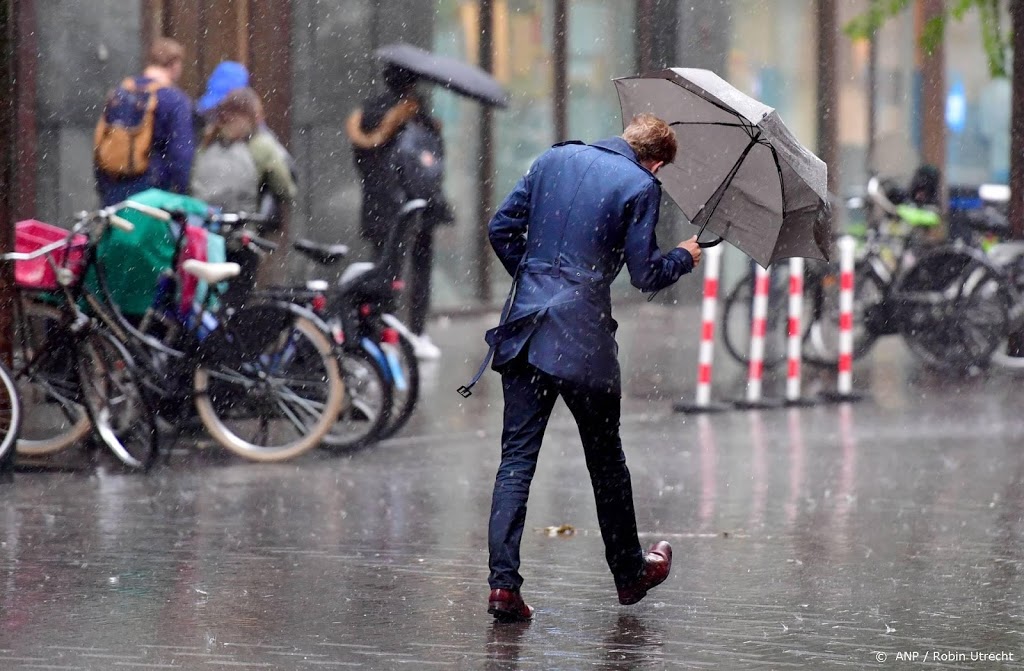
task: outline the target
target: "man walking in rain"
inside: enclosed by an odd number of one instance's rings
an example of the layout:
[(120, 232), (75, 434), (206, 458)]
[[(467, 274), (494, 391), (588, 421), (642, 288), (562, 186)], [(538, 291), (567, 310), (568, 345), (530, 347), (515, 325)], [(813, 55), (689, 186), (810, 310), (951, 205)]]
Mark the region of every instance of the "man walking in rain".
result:
[(662, 290), (690, 271), (700, 262), (701, 252), (695, 236), (662, 255), (655, 237), (662, 190), (655, 173), (676, 157), (676, 135), (664, 121), (645, 113), (634, 117), (622, 136), (587, 145), (577, 141), (558, 144), (539, 157), (498, 209), (489, 226), (490, 242), (503, 265), (515, 279), (515, 295), (506, 319), (486, 336), (495, 353), (493, 368), (501, 373), (505, 403), (501, 461), (496, 477), (489, 523), (489, 612), (501, 621), (530, 620), (534, 611), (521, 597), (520, 545), (525, 522), (528, 495), (546, 425), (558, 396), (562, 397), (578, 424), (596, 501), (597, 514), (609, 564), (621, 604), (634, 604), (670, 575), (672, 549), (666, 541), (657, 542), (644, 554), (638, 539), (630, 479), (619, 435), (621, 393), (610, 285), (626, 263), (633, 285), (645, 292)]

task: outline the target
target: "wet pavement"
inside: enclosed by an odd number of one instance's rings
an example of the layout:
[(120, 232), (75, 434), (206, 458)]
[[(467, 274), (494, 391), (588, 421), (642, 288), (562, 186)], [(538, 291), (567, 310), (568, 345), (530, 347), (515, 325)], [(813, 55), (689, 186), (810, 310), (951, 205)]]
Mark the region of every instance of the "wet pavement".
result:
[[(862, 403), (693, 416), (672, 412), (672, 401), (692, 397), (698, 322), (696, 311), (643, 304), (619, 311), (625, 384), (623, 434), (633, 481), (642, 542), (669, 539), (676, 559), (670, 579), (636, 606), (620, 607), (606, 566), (578, 436), (564, 405), (556, 409), (535, 479), (523, 545), (524, 594), (538, 612), (529, 625), (494, 625), (486, 612), (486, 522), (500, 434), (500, 385), (491, 373), (468, 401), (453, 393), (477, 365), (481, 332), (494, 318), (445, 320), (432, 329), (445, 358), (426, 366), (422, 408), (401, 437), (346, 456), (316, 453), (283, 465), (250, 464), (212, 449), (180, 448), (149, 476), (120, 475), (108, 469), (18, 472), (0, 491), (0, 670), (13, 669), (633, 669), (1024, 668), (1024, 416), (1019, 379), (998, 371), (969, 378), (948, 378), (920, 369), (897, 340), (884, 341), (856, 370)], [(722, 399), (741, 394), (743, 372), (719, 358), (715, 394)], [(835, 383), (825, 374), (806, 381), (810, 392)], [(546, 528), (565, 524), (576, 533), (550, 535)]]

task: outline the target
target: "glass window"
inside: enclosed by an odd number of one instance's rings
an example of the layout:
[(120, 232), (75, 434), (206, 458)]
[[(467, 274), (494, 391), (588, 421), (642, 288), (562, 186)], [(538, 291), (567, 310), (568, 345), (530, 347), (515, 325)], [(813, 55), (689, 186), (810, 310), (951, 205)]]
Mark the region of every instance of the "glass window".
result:
[[(496, 207), (538, 155), (551, 145), (553, 139), (552, 116), (552, 3), (541, 0), (494, 0), (494, 75), (508, 90), (510, 101), (507, 109), (493, 111), (495, 174), (493, 200)], [(474, 300), (475, 241), (484, 223), (477, 219), (479, 104), (438, 89), (434, 95), (435, 112), (444, 124), (448, 167), (446, 189), (456, 211), (457, 225), (438, 231), (436, 241), (434, 304), (440, 308), (460, 306)], [(475, 0), (439, 0), (435, 39), (435, 51), (474, 63), (478, 62), (479, 36), (479, 3)], [(492, 263), (495, 300), (504, 298), (509, 280), (498, 263)]]
[(635, 59), (634, 2), (607, 3), (601, 0), (572, 0), (569, 4), (568, 26), (569, 30), (567, 49), (568, 59), (568, 129), (571, 138), (589, 142), (622, 133), (622, 123), (618, 98), (611, 79), (635, 74)]
[[(554, 142), (553, 113), (553, 3), (549, 0), (494, 0), (494, 75), (509, 91), (509, 108), (493, 112), (495, 171), (493, 205), (497, 206), (535, 159)], [(589, 141), (621, 133), (622, 128), (617, 97), (611, 79), (634, 73), (634, 3), (593, 0), (570, 0), (568, 7), (568, 124), (571, 137)], [(436, 87), (433, 97), (434, 113), (443, 121), (448, 165), (446, 188), (456, 212), (456, 225), (437, 231), (434, 304), (442, 310), (474, 301), (476, 240), (483, 223), (477, 217), (479, 105)], [(477, 0), (439, 0), (434, 42), (434, 51), (473, 63), (478, 63), (479, 37), (479, 4)], [(509, 280), (500, 265), (492, 262), (495, 301), (503, 300)]]

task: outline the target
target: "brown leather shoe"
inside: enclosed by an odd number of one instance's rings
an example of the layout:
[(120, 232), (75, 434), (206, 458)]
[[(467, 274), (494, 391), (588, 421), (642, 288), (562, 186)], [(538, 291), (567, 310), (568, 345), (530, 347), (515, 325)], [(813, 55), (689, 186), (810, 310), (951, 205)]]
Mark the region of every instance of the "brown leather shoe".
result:
[(534, 609), (526, 604), (518, 591), (505, 589), (492, 589), (489, 598), (488, 613), (494, 615), (495, 619), (501, 622), (518, 622), (532, 620)]
[(618, 588), (618, 597), (620, 604), (625, 605), (635, 604), (644, 598), (649, 590), (665, 581), (670, 574), (672, 559), (672, 550), (670, 544), (664, 540), (653, 544), (644, 558), (644, 565), (639, 578), (631, 584)]

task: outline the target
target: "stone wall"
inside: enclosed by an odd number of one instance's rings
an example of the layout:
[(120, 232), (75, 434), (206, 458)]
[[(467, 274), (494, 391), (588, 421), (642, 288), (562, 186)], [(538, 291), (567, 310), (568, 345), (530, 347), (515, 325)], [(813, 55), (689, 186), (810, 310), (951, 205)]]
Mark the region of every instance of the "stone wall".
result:
[(75, 212), (98, 206), (92, 170), (93, 131), (99, 111), (108, 90), (123, 78), (138, 71), (141, 63), (140, 48), (141, 4), (121, 0), (90, 0), (86, 3), (57, 0), (36, 0), (38, 28), (37, 113), (38, 132), (38, 166), (36, 200), (36, 219), (66, 225)]

